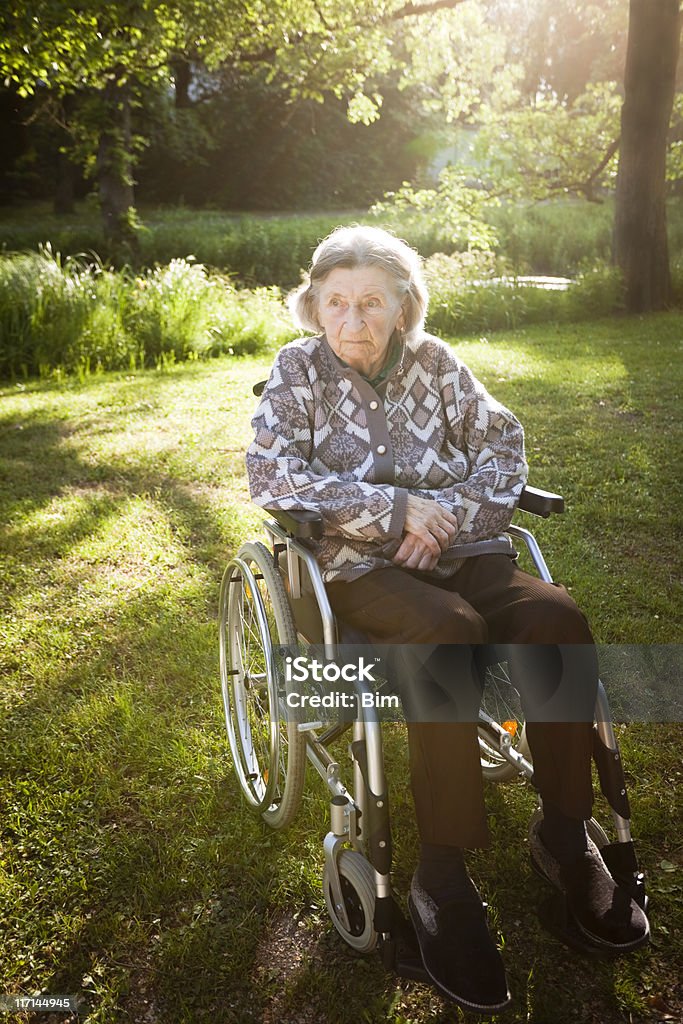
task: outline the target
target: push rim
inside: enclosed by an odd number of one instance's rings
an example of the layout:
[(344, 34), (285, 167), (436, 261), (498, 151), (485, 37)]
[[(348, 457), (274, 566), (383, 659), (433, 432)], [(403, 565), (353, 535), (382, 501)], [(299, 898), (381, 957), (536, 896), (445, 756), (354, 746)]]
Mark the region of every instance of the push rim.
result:
[(224, 580), (227, 591), (227, 599), (222, 600), (221, 643), (221, 677), (227, 732), (235, 768), (241, 788), (250, 804), (260, 812), (271, 806), (277, 785), (280, 748), (278, 721), (279, 713), (275, 666), (270, 632), (262, 599), (254, 574), (245, 560), (236, 556), (229, 565)]

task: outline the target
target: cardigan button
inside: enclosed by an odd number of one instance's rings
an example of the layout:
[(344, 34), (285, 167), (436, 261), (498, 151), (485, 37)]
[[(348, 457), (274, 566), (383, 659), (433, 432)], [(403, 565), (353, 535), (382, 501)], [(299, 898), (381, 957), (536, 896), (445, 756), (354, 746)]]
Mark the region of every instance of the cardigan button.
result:
[(369, 404), (369, 408), (374, 411), (378, 408), (378, 403), (376, 400), (372, 400)]
[(379, 455), (383, 455), (385, 454), (387, 449), (385, 445), (379, 445), (376, 450)]

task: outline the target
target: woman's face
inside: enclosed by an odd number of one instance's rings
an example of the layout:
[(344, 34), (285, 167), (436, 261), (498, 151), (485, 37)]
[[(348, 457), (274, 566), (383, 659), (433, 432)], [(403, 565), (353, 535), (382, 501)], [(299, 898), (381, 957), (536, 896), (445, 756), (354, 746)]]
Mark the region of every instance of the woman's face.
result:
[(320, 287), (319, 298), (318, 319), (335, 354), (352, 367), (370, 377), (378, 373), (384, 362), (391, 337), (396, 327), (403, 325), (403, 312), (393, 279), (387, 271), (374, 265), (355, 268), (337, 268), (329, 273)]

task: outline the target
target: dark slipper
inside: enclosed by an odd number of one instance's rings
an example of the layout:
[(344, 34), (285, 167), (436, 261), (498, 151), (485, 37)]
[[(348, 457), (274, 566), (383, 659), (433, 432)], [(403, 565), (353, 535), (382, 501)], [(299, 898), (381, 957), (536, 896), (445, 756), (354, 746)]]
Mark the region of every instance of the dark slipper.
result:
[(596, 845), (589, 838), (587, 851), (569, 865), (560, 865), (544, 845), (539, 832), (540, 822), (532, 828), (530, 843), (532, 866), (565, 895), (568, 913), (579, 932), (590, 942), (601, 948), (616, 953), (629, 952), (646, 944), (649, 940), (650, 929), (648, 920), (643, 910), (626, 891), (617, 885), (608, 870)]
[(485, 1014), (496, 1014), (509, 1006), (511, 1001), (502, 959), (488, 930), (484, 908), (478, 897), (454, 899), (439, 906), (417, 881), (413, 878), (408, 904), (425, 968), (433, 984), (442, 995), (467, 1010)]

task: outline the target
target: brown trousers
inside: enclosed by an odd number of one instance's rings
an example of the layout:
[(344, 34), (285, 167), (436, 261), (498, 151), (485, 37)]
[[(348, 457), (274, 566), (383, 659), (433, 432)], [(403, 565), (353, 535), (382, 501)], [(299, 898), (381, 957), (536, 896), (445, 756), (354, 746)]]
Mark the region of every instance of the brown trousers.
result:
[[(592, 709), (597, 681), (597, 665), (592, 636), (585, 618), (563, 587), (543, 582), (519, 569), (507, 555), (472, 556), (453, 577), (438, 581), (394, 566), (374, 571), (352, 581), (327, 584), (330, 603), (337, 617), (365, 633), (372, 643), (412, 645), (439, 644), (488, 644), (537, 645), (510, 649), (510, 660), (520, 660), (522, 671), (513, 677), (524, 698), (523, 677), (540, 673), (550, 645), (579, 644), (594, 655), (583, 661), (584, 670), (570, 684), (584, 689)], [(425, 842), (464, 847), (480, 847), (489, 845), (475, 721), (407, 721), (411, 783), (420, 838)], [(592, 721), (527, 722), (527, 735), (534, 762), (535, 780), (541, 796), (571, 818), (590, 819), (593, 798), (591, 776)]]

